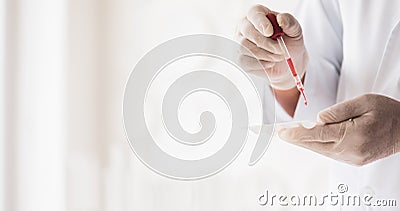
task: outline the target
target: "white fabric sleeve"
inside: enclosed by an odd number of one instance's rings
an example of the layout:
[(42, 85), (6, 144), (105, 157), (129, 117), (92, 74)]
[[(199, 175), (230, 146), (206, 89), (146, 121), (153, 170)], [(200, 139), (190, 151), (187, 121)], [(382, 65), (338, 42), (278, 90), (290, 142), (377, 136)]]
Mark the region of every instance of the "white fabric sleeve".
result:
[(299, 7), (295, 16), (302, 26), (305, 45), (309, 55), (309, 63), (306, 69), (304, 87), (309, 102), (308, 107), (304, 105), (301, 95), (294, 116), (294, 120), (305, 120), (316, 121), (318, 112), (336, 103), (337, 89), (343, 56), (342, 43), (342, 36), (343, 30), (339, 3), (335, 0), (309, 0), (301, 2)]

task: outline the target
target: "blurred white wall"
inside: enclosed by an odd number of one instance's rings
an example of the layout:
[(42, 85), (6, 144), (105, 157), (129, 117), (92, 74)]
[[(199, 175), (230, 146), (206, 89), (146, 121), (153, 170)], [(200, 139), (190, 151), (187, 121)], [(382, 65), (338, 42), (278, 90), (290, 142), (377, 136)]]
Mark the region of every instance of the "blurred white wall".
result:
[(65, 180), (66, 170), (64, 166), (65, 160), (65, 145), (67, 130), (66, 117), (66, 81), (67, 71), (65, 58), (67, 54), (66, 31), (65, 25), (67, 20), (66, 14), (67, 8), (66, 2), (62, 0), (52, 1), (37, 1), (21, 0), (19, 1), (5, 1), (6, 11), (6, 25), (4, 30), (6, 41), (5, 52), (6, 64), (4, 72), (7, 98), (3, 101), (6, 107), (6, 130), (7, 134), (5, 147), (7, 166), (5, 171), (6, 183), (6, 210), (63, 210), (65, 206)]
[(5, 27), (5, 16), (6, 12), (5, 7), (5, 0), (0, 0), (0, 118), (0, 133), (0, 210), (5, 210), (5, 205), (4, 201), (5, 197), (5, 141), (6, 136), (5, 135), (5, 105), (5, 80), (4, 76), (5, 72), (5, 35), (4, 31)]
[[(250, 169), (247, 165), (249, 149), (235, 163), (220, 174), (204, 180), (190, 183), (175, 181), (161, 177), (148, 169), (134, 156), (124, 135), (122, 120), (122, 101), (124, 85), (133, 67), (144, 54), (161, 43), (175, 37), (195, 33), (211, 33), (233, 38), (237, 23), (252, 5), (261, 3), (279, 11), (293, 11), (299, 1), (279, 0), (252, 1), (244, 0), (229, 1), (223, 0), (174, 0), (170, 1), (154, 0), (141, 1), (115, 0), (71, 0), (40, 0), (36, 1), (20, 0), (2, 0), (2, 5), (6, 7), (6, 26), (2, 27), (2, 34), (6, 39), (5, 52), (7, 60), (1, 79), (6, 80), (6, 98), (2, 103), (6, 108), (7, 136), (5, 145), (7, 168), (2, 174), (6, 179), (6, 210), (166, 210), (250, 210), (265, 209), (257, 205), (257, 196), (267, 187), (280, 191), (311, 190), (310, 184), (316, 187), (324, 185), (324, 181), (300, 172), (313, 172), (312, 168), (320, 168), (326, 162), (312, 159), (314, 155), (287, 144), (272, 144), (268, 153), (256, 167)], [(295, 156), (285, 158), (282, 154)], [(294, 173), (299, 177), (293, 178)]]

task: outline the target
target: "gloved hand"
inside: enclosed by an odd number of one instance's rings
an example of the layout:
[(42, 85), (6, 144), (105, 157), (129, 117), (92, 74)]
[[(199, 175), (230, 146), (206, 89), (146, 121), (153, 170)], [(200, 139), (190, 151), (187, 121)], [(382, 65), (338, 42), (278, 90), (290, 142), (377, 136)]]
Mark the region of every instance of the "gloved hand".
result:
[[(301, 27), (295, 18), (291, 15), (286, 13), (278, 14), (261, 5), (258, 5), (251, 8), (246, 16), (241, 22), (238, 27), (238, 36), (239, 41), (243, 47), (249, 50), (241, 50), (240, 62), (247, 72), (266, 78), (266, 73), (267, 73), (271, 82), (271, 86), (275, 89), (286, 90), (293, 88), (295, 84), (291, 75), (280, 47), (277, 41), (269, 38), (273, 33), (273, 27), (266, 15), (269, 13), (273, 13), (277, 15), (277, 21), (285, 34), (283, 37), (292, 57), (296, 70), (301, 77), (304, 75), (306, 66), (308, 62), (308, 58), (306, 49), (304, 45), (303, 36)], [(263, 68), (260, 68), (259, 61)]]
[(391, 155), (400, 152), (400, 102), (390, 98), (380, 95), (372, 94), (366, 94), (351, 100), (337, 104), (319, 113), (319, 118), (322, 123), (310, 129), (299, 127), (279, 130), (279, 135), (282, 139), (294, 144), (304, 147), (334, 159), (355, 165), (363, 165)]

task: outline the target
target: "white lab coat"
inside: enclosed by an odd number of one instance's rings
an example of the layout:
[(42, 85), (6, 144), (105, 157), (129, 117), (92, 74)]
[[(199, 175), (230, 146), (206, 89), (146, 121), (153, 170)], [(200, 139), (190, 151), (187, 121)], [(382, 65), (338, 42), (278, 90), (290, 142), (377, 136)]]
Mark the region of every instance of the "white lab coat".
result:
[[(299, 102), (294, 118), (300, 120), (306, 119), (314, 121), (319, 111), (336, 103), (370, 92), (383, 94), (400, 100), (400, 1), (396, 0), (377, 1), (373, 0), (303, 0), (296, 16), (302, 26), (306, 46), (310, 56), (310, 60), (305, 79), (305, 87), (310, 103), (306, 108)], [(363, 167), (355, 167), (337, 162), (333, 167), (334, 171), (332, 185), (329, 191), (336, 191), (339, 183), (347, 184), (349, 188), (349, 193), (359, 194), (370, 193), (381, 199), (397, 199), (397, 207), (393, 208), (365, 207), (361, 208), (349, 207), (336, 207), (332, 210), (400, 210), (400, 154), (398, 154)]]

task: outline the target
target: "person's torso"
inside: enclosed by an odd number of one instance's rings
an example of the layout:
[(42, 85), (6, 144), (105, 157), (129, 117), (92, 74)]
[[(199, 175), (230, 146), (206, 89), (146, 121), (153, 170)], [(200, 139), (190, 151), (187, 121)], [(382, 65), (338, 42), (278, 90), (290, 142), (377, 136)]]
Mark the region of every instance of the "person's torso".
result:
[[(343, 30), (343, 58), (338, 87), (337, 98), (338, 102), (344, 101), (369, 92), (383, 94), (400, 100), (400, 1), (392, 0), (383, 1), (365, 0), (339, 0), (340, 9), (342, 18)], [(332, 183), (333, 187), (341, 183), (348, 185), (352, 188), (350, 193), (357, 193), (361, 195), (370, 194), (376, 198), (385, 199), (400, 199), (400, 155), (398, 154), (363, 167), (354, 167), (343, 164), (338, 164), (335, 168), (335, 173)], [(341, 207), (340, 210), (398, 210), (400, 205), (394, 207)]]
[(372, 92), (384, 94), (400, 100), (400, 9), (400, 1), (392, 0), (383, 1), (365, 0), (355, 0), (351, 1), (345, 0), (339, 1), (342, 18), (343, 30), (343, 58), (338, 89), (337, 98), (338, 102), (350, 99), (357, 96), (368, 92)]

